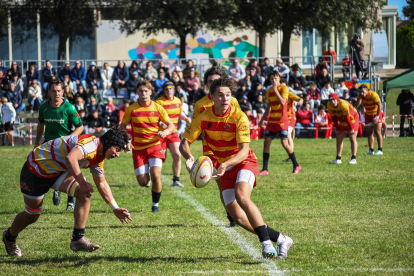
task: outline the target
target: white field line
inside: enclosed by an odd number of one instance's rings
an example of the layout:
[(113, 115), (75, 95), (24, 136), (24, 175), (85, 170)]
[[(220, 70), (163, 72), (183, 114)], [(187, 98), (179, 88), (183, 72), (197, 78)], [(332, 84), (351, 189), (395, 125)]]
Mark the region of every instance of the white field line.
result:
[[(267, 271), (265, 271), (271, 275), (285, 275), (283, 271), (279, 269), (274, 261), (268, 260), (263, 258), (261, 252), (257, 249), (241, 235), (238, 232), (231, 228), (225, 227), (223, 222), (221, 221), (205, 208), (202, 204), (186, 193), (181, 189), (177, 189), (173, 188), (176, 194), (184, 199), (198, 211), (203, 217), (209, 221), (215, 226), (226, 234), (230, 240), (237, 244), (239, 248), (250, 256), (254, 260), (260, 263), (262, 267)], [(166, 177), (162, 175), (162, 180), (168, 183), (172, 181)]]

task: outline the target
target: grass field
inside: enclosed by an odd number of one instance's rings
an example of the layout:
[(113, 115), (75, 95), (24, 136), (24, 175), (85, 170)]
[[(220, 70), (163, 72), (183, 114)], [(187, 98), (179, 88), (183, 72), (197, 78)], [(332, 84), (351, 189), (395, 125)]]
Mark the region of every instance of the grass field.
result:
[[(98, 251), (91, 253), (73, 253), (69, 248), (73, 224), (73, 213), (65, 211), (66, 199), (58, 206), (53, 206), (50, 192), (46, 195), (40, 220), (21, 233), (17, 241), (24, 255), (19, 259), (10, 258), (3, 247), (0, 256), (0, 275), (172, 275), (205, 274), (221, 275), (226, 273), (237, 275), (414, 275), (414, 173), (413, 168), (414, 138), (388, 138), (384, 140), (384, 156), (366, 156), (367, 148), (366, 138), (359, 138), (358, 165), (348, 165), (350, 154), (349, 140), (345, 145), (342, 165), (328, 165), (335, 157), (335, 140), (295, 140), (295, 150), (297, 158), (303, 169), (298, 175), (291, 175), (292, 165), (281, 161), (287, 157), (278, 140), (273, 141), (270, 162), (270, 176), (260, 176), (252, 197), (262, 212), (266, 222), (275, 229), (292, 237), (295, 243), (289, 252), (288, 259), (265, 261), (258, 257), (261, 247), (258, 238), (240, 228), (230, 229), (214, 182), (202, 189), (191, 187), (187, 172), (181, 178), (185, 188), (171, 188), (171, 156), (167, 160), (163, 167), (164, 187), (160, 203), (161, 213), (151, 214), (151, 189), (139, 188), (134, 176), (130, 154), (122, 153), (120, 158), (106, 161), (105, 172), (119, 206), (129, 209), (134, 220), (131, 224), (123, 226), (96, 192), (93, 196), (91, 210), (85, 235), (102, 247)], [(1, 202), (0, 230), (7, 229), (16, 215), (24, 209), (23, 198), (19, 188), (19, 176), (21, 168), (31, 148), (27, 147), (4, 147), (0, 149), (0, 186)], [(251, 147), (262, 164), (262, 141), (253, 141)], [(199, 141), (191, 147), (195, 156), (201, 155)], [(85, 170), (85, 175), (91, 180), (89, 172)]]

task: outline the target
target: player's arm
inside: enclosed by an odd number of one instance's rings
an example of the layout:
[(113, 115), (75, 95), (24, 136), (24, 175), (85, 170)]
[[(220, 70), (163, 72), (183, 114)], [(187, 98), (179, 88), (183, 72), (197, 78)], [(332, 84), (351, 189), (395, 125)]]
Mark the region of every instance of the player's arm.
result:
[(263, 115), (261, 120), (259, 122), (259, 127), (263, 127), (264, 125), (263, 126), (263, 121), (269, 116), (271, 109), (271, 105), (269, 102), (268, 104)]
[(174, 131), (175, 127), (175, 126), (170, 119), (168, 120), (164, 122), (162, 122), (166, 125), (166, 129), (162, 130), (164, 131), (160, 131), (156, 134), (161, 138), (164, 138)]
[(234, 156), (225, 162), (221, 163), (218, 169), (216, 174), (211, 177), (215, 178), (220, 177), (224, 175), (225, 172), (227, 167), (231, 166), (236, 165), (242, 162), (248, 157), (249, 149), (249, 144), (251, 143), (239, 143), (238, 145), (239, 149), (238, 153)]
[(93, 179), (96, 186), (100, 194), (103, 199), (110, 207), (113, 211), (115, 215), (124, 225), (125, 221), (128, 225), (128, 220), (132, 221), (132, 219), (128, 210), (123, 208), (120, 208), (117, 204), (113, 196), (111, 189), (104, 176), (102, 177), (98, 177), (100, 176), (93, 175)]
[(35, 145), (35, 147), (39, 146), (41, 138), (43, 137), (45, 127), (44, 123), (38, 122), (37, 129)]
[(185, 164), (188, 171), (189, 173), (195, 160), (194, 156), (191, 154), (190, 147), (191, 143), (186, 139), (184, 137), (181, 142), (179, 148), (181, 154), (186, 160)]
[(356, 104), (356, 108), (359, 108), (362, 102), (362, 98), (361, 93), (360, 91), (359, 94), (357, 98)]
[(374, 104), (376, 104), (378, 108), (377, 109), (377, 114), (375, 119), (374, 117), (374, 121), (376, 118), (377, 120), (380, 115), (382, 111), (382, 105), (381, 101), (379, 101)]
[(186, 121), (187, 123), (191, 123), (191, 118), (186, 116), (184, 112), (182, 112), (181, 114), (180, 112), (179, 118), (182, 120)]
[(92, 185), (85, 180), (81, 172), (78, 161), (83, 159), (83, 155), (82, 151), (78, 148), (74, 147), (65, 158), (66, 165), (71, 175), (73, 175), (75, 179), (79, 184), (82, 193), (84, 193), (86, 197), (91, 197), (93, 192), (93, 188)]
[(183, 138), (180, 144), (179, 149), (181, 154), (186, 160), (185, 164), (188, 171), (190, 172), (193, 164), (195, 160), (190, 150), (190, 145), (195, 141), (196, 141), (202, 132), (201, 125), (203, 116), (200, 115), (192, 121), (192, 122), (187, 128), (183, 134)]
[(83, 125), (79, 125), (81, 126), (76, 127), (72, 133), (69, 135), (78, 135), (82, 134), (82, 133), (84, 129)]

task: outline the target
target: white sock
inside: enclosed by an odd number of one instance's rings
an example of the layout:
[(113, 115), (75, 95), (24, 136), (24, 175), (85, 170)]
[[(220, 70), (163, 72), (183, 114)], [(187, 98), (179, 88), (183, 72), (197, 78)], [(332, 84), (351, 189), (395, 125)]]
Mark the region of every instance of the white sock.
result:
[(268, 245), (272, 245), (272, 242), (269, 240), (265, 240), (267, 241), (263, 241), (262, 244), (261, 242), (262, 246)]
[(153, 201), (152, 205), (154, 208), (154, 206), (158, 207), (159, 203), (154, 203)]
[(277, 244), (279, 244), (284, 240), (285, 236), (282, 234), (280, 234), (277, 240)]

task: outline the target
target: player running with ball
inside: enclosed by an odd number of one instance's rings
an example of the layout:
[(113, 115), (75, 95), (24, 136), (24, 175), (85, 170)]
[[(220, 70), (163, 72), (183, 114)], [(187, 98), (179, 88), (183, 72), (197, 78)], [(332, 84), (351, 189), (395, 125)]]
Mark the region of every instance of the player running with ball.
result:
[(219, 177), (221, 181), (221, 189), (226, 208), (238, 224), (246, 230), (258, 235), (263, 248), (262, 255), (266, 258), (272, 258), (276, 255), (276, 251), (271, 241), (275, 242), (277, 246), (277, 258), (286, 258), (289, 249), (293, 242), (291, 238), (283, 235), (269, 227), (264, 222), (260, 211), (250, 198), (253, 189), (256, 185), (256, 178), (258, 174), (258, 163), (254, 152), (249, 149), (250, 139), (249, 121), (246, 115), (238, 108), (231, 106), (231, 93), (236, 87), (234, 80), (228, 77), (223, 77), (211, 83), (210, 92), (214, 105), (206, 110), (194, 119), (183, 135), (183, 139), (180, 145), (180, 150), (186, 161), (187, 170), (190, 171), (195, 159), (191, 154), (190, 145), (197, 140), (199, 135), (203, 134), (207, 144), (217, 158), (216, 171), (214, 177)]

